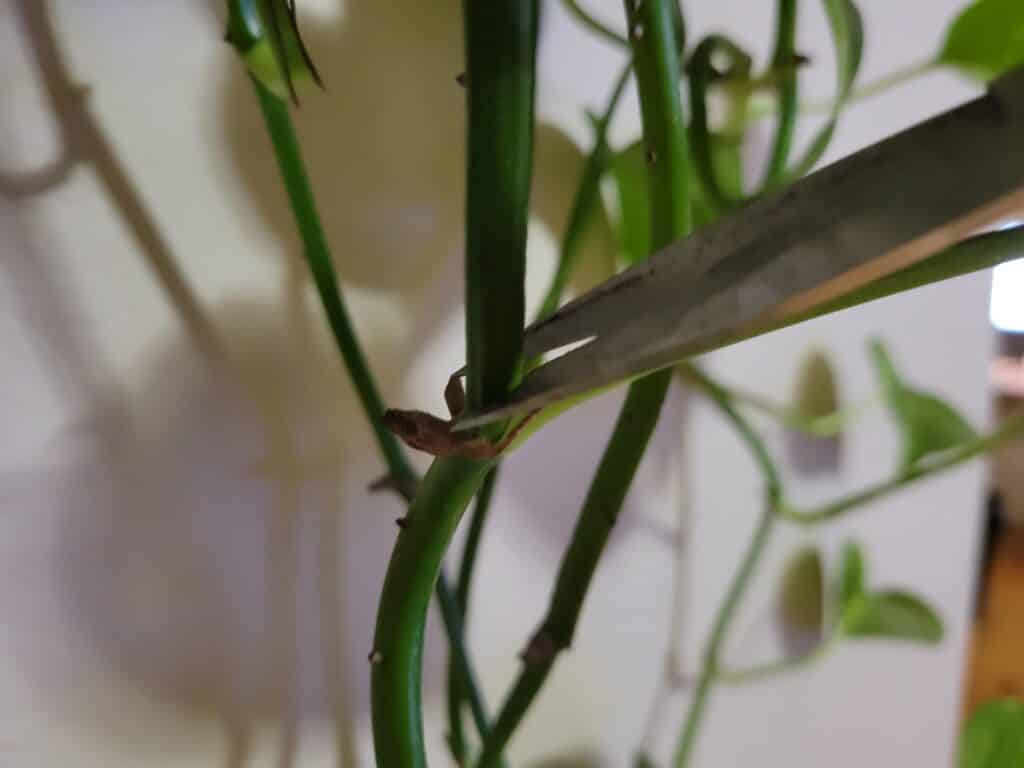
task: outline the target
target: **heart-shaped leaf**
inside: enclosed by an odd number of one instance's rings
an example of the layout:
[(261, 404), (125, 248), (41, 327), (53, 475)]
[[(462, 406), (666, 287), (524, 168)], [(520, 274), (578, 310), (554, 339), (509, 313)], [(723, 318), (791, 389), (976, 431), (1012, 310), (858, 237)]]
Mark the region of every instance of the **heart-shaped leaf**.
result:
[(820, 553), (814, 547), (806, 547), (794, 553), (784, 567), (778, 606), (778, 615), (787, 652), (794, 656), (807, 652), (821, 641), (824, 621), (824, 575)]
[(987, 80), (1024, 63), (1024, 3), (1019, 0), (977, 0), (965, 8), (949, 26), (944, 43), (937, 58), (938, 63), (953, 67), (973, 77)]
[(815, 419), (833, 414), (839, 407), (836, 379), (832, 366), (827, 355), (823, 350), (816, 348), (808, 351), (801, 364), (797, 376), (793, 406), (796, 412), (807, 419)]
[(1024, 700), (1003, 699), (988, 702), (978, 707), (969, 718), (961, 734), (957, 766), (961, 768), (1010, 768), (1024, 765)]
[(903, 382), (884, 346), (877, 340), (871, 343), (871, 353), (886, 401), (902, 432), (904, 446), (902, 464), (904, 470), (910, 469), (919, 461), (930, 454), (949, 449), (975, 437), (975, 432), (962, 416), (948, 404), (932, 395), (912, 389)]
[(935, 611), (923, 600), (906, 592), (886, 591), (859, 595), (851, 600), (844, 609), (842, 617), (842, 632), (849, 637), (874, 637), (933, 644), (940, 642), (943, 636), (943, 625)]

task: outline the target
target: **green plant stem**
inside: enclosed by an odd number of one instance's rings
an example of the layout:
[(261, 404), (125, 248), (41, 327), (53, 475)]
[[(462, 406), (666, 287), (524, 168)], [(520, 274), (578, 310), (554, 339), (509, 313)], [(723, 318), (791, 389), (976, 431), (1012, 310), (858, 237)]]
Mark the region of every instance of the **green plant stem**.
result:
[(581, 7), (577, 0), (563, 0), (563, 6), (579, 23), (604, 40), (620, 48), (628, 48), (629, 42), (627, 38), (595, 18)]
[(562, 560), (546, 616), (524, 654), (524, 666), (511, 692), (505, 701), (482, 751), (478, 766), (491, 766), (515, 730), (547, 678), (560, 651), (570, 646), (590, 583), (655, 425), (671, 379), (671, 371), (663, 371), (639, 380), (631, 386), (578, 518), (569, 547)]
[[(304, 246), (304, 251), (337, 344), (366, 414), (372, 425), (392, 480), (398, 488), (413, 488), (419, 479), (393, 435), (382, 425), (383, 406), (374, 381), (349, 320), (340, 292), (333, 265), (303, 164), (287, 104), (254, 78), (254, 86)], [(455, 675), (459, 678), (460, 688), (473, 707), (474, 717), (482, 738), (488, 726), (470, 662), (462, 642), (461, 619), (457, 612), (445, 611), (445, 606), (457, 606), (446, 580), (441, 576), (436, 580), (435, 589), (440, 605), (449, 642), (453, 650)]]
[(778, 107), (776, 129), (772, 147), (762, 184), (763, 189), (773, 189), (784, 181), (786, 168), (795, 132), (798, 101), (797, 73), (795, 51), (795, 38), (797, 11), (797, 0), (778, 0), (776, 38), (772, 67), (775, 73), (777, 101)]
[(632, 65), (625, 65), (617, 78), (603, 114), (594, 123), (594, 144), (587, 158), (574, 196), (560, 248), (558, 265), (537, 314), (537, 319), (545, 318), (557, 309), (569, 280), (577, 264), (587, 225), (600, 202), (600, 182), (607, 168), (609, 153), (607, 141), (607, 130), (618, 106), (632, 70)]
[(272, 93), (259, 81), (252, 79), (266, 126), (286, 189), (293, 214), (304, 246), (303, 251), (343, 361), (373, 430), (379, 449), (385, 460), (391, 477), (398, 487), (410, 487), (416, 483), (416, 474), (407, 460), (395, 436), (383, 424), (384, 409), (380, 395), (352, 327), (335, 274), (329, 249), (305, 170), (287, 103)]
[(777, 518), (771, 493), (766, 493), (765, 508), (758, 522), (751, 541), (716, 618), (702, 664), (702, 668), (682, 733), (676, 748), (672, 763), (675, 768), (682, 768), (688, 765), (718, 672), (720, 655), (730, 627), (752, 576), (764, 552)]
[(873, 401), (857, 403), (842, 407), (830, 413), (819, 416), (809, 416), (790, 406), (775, 402), (760, 395), (731, 387), (723, 387), (730, 400), (758, 411), (771, 417), (787, 428), (819, 437), (830, 437), (842, 433)]
[(465, 36), (467, 113), (466, 284), (467, 382), (468, 407), (475, 412), (504, 398), (520, 364), (525, 310), (525, 256), (529, 193), (532, 173), (535, 59), (539, 9), (539, 0), (466, 0), (463, 4)]
[(696, 364), (684, 363), (679, 366), (680, 374), (699, 391), (711, 400), (723, 415), (734, 427), (754, 458), (765, 481), (767, 492), (776, 502), (781, 498), (782, 484), (777, 468), (764, 442), (744, 416), (738, 410), (729, 391), (709, 377)]
[[(477, 494), (464, 547), (457, 580), (455, 599), (461, 614), (462, 627), (459, 634), (463, 645), (466, 641), (464, 633), (468, 616), (470, 589), (481, 537), (491, 504), (500, 466), (496, 464), (487, 474)], [(448, 741), (457, 765), (464, 765), (468, 756), (462, 720), (462, 703), (466, 698), (466, 692), (461, 683), (453, 651), (450, 655), (448, 667), (447, 695), (449, 724)]]
[[(466, 307), (469, 407), (479, 409), (503, 398), (520, 365), (523, 326), (526, 231), (533, 150), (533, 105), (539, 6), (538, 0), (465, 0), (464, 11), (467, 95)], [(447, 545), (467, 504), (482, 483), (493, 462), (473, 462), (452, 457), (436, 460), (417, 491), (391, 557), (378, 611), (371, 683), (374, 736), (378, 766), (425, 766), (420, 689), (423, 633), (430, 588), (437, 578)]]
[[(626, 65), (617, 79), (604, 112), (595, 122), (594, 146), (588, 156), (577, 187), (560, 247), (559, 262), (537, 314), (538, 319), (548, 316), (557, 309), (570, 277), (577, 263), (587, 225), (600, 202), (600, 181), (606, 169), (609, 151), (606, 139), (607, 129), (617, 108), (632, 69), (631, 65)], [(489, 475), (479, 494), (466, 541), (458, 585), (459, 600), (464, 616), (468, 606), (468, 595), (476, 554), (497, 472), (497, 466)], [(451, 675), (455, 670), (449, 664), (448, 699), (449, 721), (449, 741), (457, 761), (465, 758), (466, 748), (461, 719), (461, 707), (462, 693), (457, 680)], [(527, 361), (527, 368), (533, 367), (539, 360)]]
[[(570, 646), (591, 579), (655, 426), (672, 377), (671, 370), (661, 371), (632, 383), (612, 434), (596, 471), (561, 566), (546, 616), (524, 652), (524, 665), (484, 743), (478, 765), (482, 767), (493, 765), (542, 687), (560, 651)], [(652, 160), (649, 171), (652, 249), (660, 248), (690, 231), (691, 219), (688, 179), (688, 154), (677, 83), (679, 67), (673, 12), (666, 0), (647, 0), (636, 8), (627, 0), (626, 7), (640, 96), (645, 145)]]
[(424, 628), (429, 600), (446, 549), (462, 514), (481, 484), (492, 464), (453, 457), (435, 459), (419, 486), (399, 533), (389, 564), (379, 604), (372, 655), (371, 690), (373, 728), (377, 765), (383, 768), (406, 768), (426, 765), (421, 708), (421, 671)]
[(720, 664), (720, 654), (733, 619), (752, 576), (763, 554), (771, 532), (779, 516), (778, 510), (782, 496), (782, 485), (778, 471), (763, 441), (745, 418), (736, 408), (728, 392), (691, 363), (681, 366), (681, 372), (691, 384), (711, 400), (730, 423), (734, 426), (753, 456), (765, 481), (765, 499), (763, 512), (737, 572), (716, 617), (708, 644), (705, 650), (701, 670), (687, 717), (673, 759), (674, 768), (681, 768), (688, 764)]
[[(934, 59), (927, 59), (891, 73), (852, 90), (845, 102), (849, 105), (874, 97), (939, 69), (941, 65)], [(751, 103), (748, 113), (748, 121), (755, 121), (769, 116), (780, 110), (778, 98), (771, 98)], [(811, 115), (831, 113), (835, 105), (835, 100), (818, 100), (799, 103), (799, 113)]]
[(687, 66), (691, 115), (689, 134), (693, 152), (693, 164), (698, 176), (705, 201), (710, 207), (715, 216), (735, 208), (744, 202), (743, 194), (735, 195), (724, 189), (715, 165), (707, 105), (707, 95), (716, 73), (712, 62), (716, 54), (727, 56), (733, 69), (744, 75), (750, 71), (750, 57), (728, 38), (722, 35), (713, 34), (704, 38), (696, 47)]
[(821, 643), (811, 651), (799, 656), (785, 658), (741, 669), (729, 669), (719, 665), (716, 676), (717, 681), (729, 685), (742, 685), (758, 681), (795, 670), (803, 668), (820, 661), (834, 649), (843, 634), (836, 628), (827, 640)]
[(990, 433), (922, 461), (890, 479), (822, 506), (804, 510), (784, 504), (780, 509), (780, 515), (790, 521), (803, 525), (817, 524), (836, 518), (844, 513), (891, 494), (911, 484), (958, 465), (1010, 442), (1024, 437), (1024, 415), (1008, 418), (999, 428)]
[[(481, 738), (485, 738), (489, 730), (488, 717), (482, 699), (478, 694), (479, 689), (473, 672), (468, 662), (468, 655), (465, 648), (464, 619), (465, 604), (460, 603), (457, 595), (448, 590), (435, 590), (437, 600), (444, 622), (449, 629), (449, 637), (456, 638), (457, 642), (449, 642), (452, 661), (449, 672), (450, 685), (454, 686), (468, 702), (474, 721)], [(450, 744), (457, 763), (461, 766), (465, 761), (465, 745), (463, 740), (461, 755), (457, 756), (455, 746), (450, 738)], [(494, 476), (492, 469), (486, 477)], [(441, 583), (440, 577), (443, 572), (443, 567), (437, 583)]]

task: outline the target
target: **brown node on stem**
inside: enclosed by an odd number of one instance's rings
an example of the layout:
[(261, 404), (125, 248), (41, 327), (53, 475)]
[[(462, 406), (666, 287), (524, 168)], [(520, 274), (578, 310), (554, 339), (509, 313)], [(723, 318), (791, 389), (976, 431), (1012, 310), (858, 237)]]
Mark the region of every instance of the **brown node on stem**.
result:
[(383, 655), (380, 651), (374, 650), (368, 654), (368, 660), (371, 664), (375, 665), (380, 664), (383, 660)]
[(454, 78), (456, 83), (461, 87), (465, 87), (467, 82), (467, 76), (465, 72), (460, 72)]
[(520, 654), (521, 660), (527, 664), (538, 664), (550, 662), (562, 648), (548, 631), (541, 629), (533, 635), (526, 648)]

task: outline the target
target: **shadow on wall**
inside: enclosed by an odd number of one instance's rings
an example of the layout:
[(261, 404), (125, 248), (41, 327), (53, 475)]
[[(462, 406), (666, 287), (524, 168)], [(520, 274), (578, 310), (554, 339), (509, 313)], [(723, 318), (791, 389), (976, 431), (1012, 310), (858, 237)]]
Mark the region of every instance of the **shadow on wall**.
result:
[[(283, 720), (278, 765), (292, 764), (301, 718), (327, 716), (344, 725), (368, 710), (367, 658), (379, 588), (394, 537), (395, 501), (361, 492), (380, 469), (371, 437), (310, 292), (289, 212), (246, 76), (230, 56), (218, 98), (228, 147), (251, 201), (282, 244), (282, 294), (241, 300), (204, 311), (116, 156), (63, 67), (44, 4), (23, 0), (22, 11), (58, 124), (74, 152), (69, 162), (90, 165), (133, 233), (138, 250), (181, 318), (184, 331), (157, 343), (143, 366), (141, 399), (129, 402), (92, 347), (87, 320), (68, 287), (56, 286), (57, 264), (26, 233), (24, 259), (3, 267), (24, 290), (23, 312), (30, 312), (33, 338), (47, 348), (51, 371), (83, 414), (73, 438), (84, 446), (64, 505), (57, 570), (65, 611), (102, 661), (111, 679), (155, 702), (225, 724), (228, 766), (246, 765), (254, 719)], [(310, 47), (329, 87), (326, 94), (308, 93), (295, 119), (343, 282), (392, 295), (408, 308), (416, 334), (404, 339), (372, 339), (388, 348), (378, 375), (386, 392), (397, 389), (418, 349), (461, 302), (463, 95), (454, 81), (462, 56), (459, 4), (379, 3), (357, 0), (339, 20), (303, 23)], [(534, 214), (554, 233), (563, 226), (582, 163), (580, 152), (557, 128), (541, 125), (537, 131)], [(117, 718), (87, 690), (67, 694), (76, 717), (139, 758), (158, 749), (133, 720)], [(19, 212), (22, 201), (65, 183), (63, 170), (3, 191), (5, 209)], [(598, 274), (611, 255), (606, 221), (599, 219), (588, 247)], [(547, 506), (536, 501), (527, 520), (549, 544)], [(338, 728), (338, 755), (352, 755), (348, 726)], [(444, 645), (432, 641), (427, 650), (438, 663)], [(436, 662), (426, 688), (441, 683)]]
[(329, 338), (315, 325), (300, 326), (272, 305), (248, 299), (219, 308), (213, 315), (232, 354), (233, 370), (248, 390), (241, 394), (197, 369), (191, 345), (178, 341), (156, 352), (147, 369), (146, 386), (132, 428), (105, 433), (103, 441), (93, 441), (92, 474), (67, 521), (62, 557), (69, 610), (114, 677), (156, 699), (224, 720), (233, 736), (235, 753), (244, 753), (248, 722), (280, 718), (285, 726), (278, 764), (289, 765), (297, 747), (299, 722), (306, 717), (333, 716), (342, 725), (365, 708), (365, 670), (375, 597), (394, 535), (395, 503), (381, 496), (343, 509), (343, 482), (371, 475), (375, 467), (368, 438), (360, 433), (353, 441), (350, 422), (360, 414), (334, 363)]

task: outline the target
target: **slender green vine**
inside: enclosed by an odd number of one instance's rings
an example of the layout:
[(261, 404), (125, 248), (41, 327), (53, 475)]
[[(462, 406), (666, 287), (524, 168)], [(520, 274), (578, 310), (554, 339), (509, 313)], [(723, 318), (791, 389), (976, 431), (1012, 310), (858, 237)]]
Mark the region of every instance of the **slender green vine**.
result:
[(253, 83), (298, 229), (304, 246), (303, 251), (340, 353), (373, 431), (380, 451), (386, 461), (390, 477), (398, 487), (415, 486), (416, 474), (407, 460), (398, 441), (383, 423), (384, 406), (366, 360), (353, 330), (336, 277), (330, 252), (304, 166), (287, 103), (254, 77)]
[[(652, 433), (671, 380), (671, 371), (666, 369), (633, 383), (590, 487), (567, 550), (561, 563), (546, 617), (524, 651), (522, 669), (484, 743), (478, 766), (493, 766), (546, 680), (559, 653), (570, 645), (590, 582)], [(627, 17), (641, 102), (645, 145), (649, 159), (652, 247), (661, 248), (691, 230), (688, 154), (678, 90), (677, 34), (673, 11), (666, 0), (648, 0), (636, 8), (627, 0)]]
[(797, 9), (797, 0), (779, 0), (778, 4), (775, 48), (772, 63), (775, 74), (778, 111), (775, 135), (762, 186), (765, 190), (773, 188), (783, 181), (795, 131), (798, 106), (798, 97), (795, 40)]
[[(468, 0), (464, 4), (468, 127), (466, 229), (467, 236), (466, 275), (468, 395), (472, 407), (480, 407), (503, 397), (518, 368), (521, 354), (527, 211), (532, 162), (534, 80), (539, 4), (536, 0)], [(494, 463), (453, 458), (437, 458), (420, 485), (396, 542), (380, 599), (374, 644), (371, 684), (374, 737), (378, 766), (425, 766), (420, 688), (423, 634), (430, 589), (437, 578), (445, 551), (462, 514)]]

